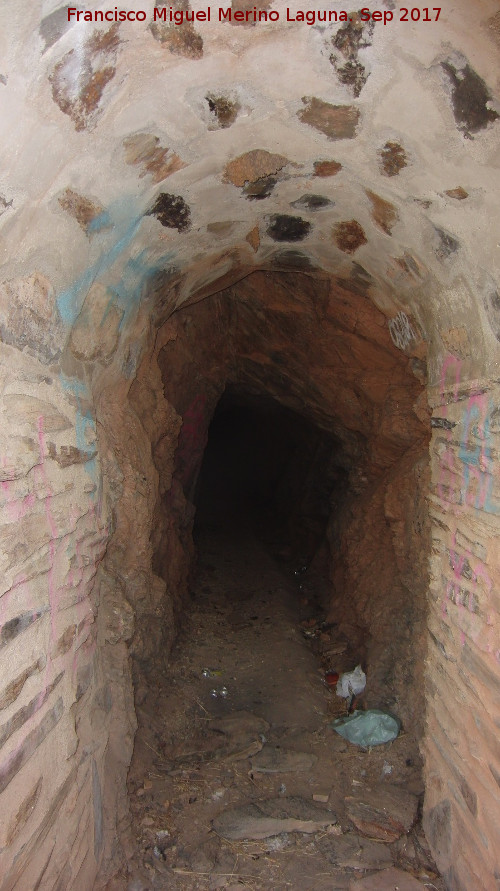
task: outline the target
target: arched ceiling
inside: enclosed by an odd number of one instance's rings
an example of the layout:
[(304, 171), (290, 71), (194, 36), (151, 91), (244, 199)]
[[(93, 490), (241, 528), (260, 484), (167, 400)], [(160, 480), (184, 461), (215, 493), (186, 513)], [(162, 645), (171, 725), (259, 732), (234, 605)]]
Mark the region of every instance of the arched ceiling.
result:
[[(2, 331), (11, 331), (24, 306), (24, 344), (44, 340), (46, 357), (52, 357), (87, 300), (116, 315), (116, 331), (123, 330), (149, 288), (164, 292), (174, 282), (176, 304), (216, 290), (258, 268), (308, 268), (332, 275), (369, 295), (391, 321), (404, 311), (403, 330), (432, 341), (445, 353), (450, 338), (465, 356), (496, 354), (500, 327), (498, 216), (500, 184), (500, 14), (495, 0), (460, 0), (450, 9), (442, 8), (438, 21), (399, 21), (405, 15), (392, 0), (376, 0), (369, 9), (394, 20), (365, 23), (358, 9), (333, 4), (338, 14), (347, 10), (347, 22), (300, 22), (299, 9), (323, 12), (329, 5), (261, 2), (255, 9), (279, 14), (278, 22), (218, 22), (218, 6), (211, 6), (211, 20), (179, 25), (156, 22), (152, 0), (124, 0), (119, 9), (146, 12), (145, 22), (100, 23), (78, 21), (54, 0), (2, 3), (2, 67), (0, 71), (4, 160), (0, 183), (5, 283), (0, 307)], [(175, 0), (172, 10), (190, 14), (208, 10), (202, 0)], [(233, 0), (231, 14), (255, 8), (244, 0)], [(95, 2), (85, 8), (93, 12), (116, 9), (112, 4)], [(397, 346), (399, 321), (392, 322)]]

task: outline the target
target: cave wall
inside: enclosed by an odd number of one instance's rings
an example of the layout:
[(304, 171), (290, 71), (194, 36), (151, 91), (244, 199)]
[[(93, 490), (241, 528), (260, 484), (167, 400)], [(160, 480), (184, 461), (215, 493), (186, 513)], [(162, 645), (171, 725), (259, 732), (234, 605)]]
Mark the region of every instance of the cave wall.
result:
[[(381, 530), (389, 564), (398, 567), (397, 605), (406, 615), (404, 661), (372, 640), (384, 668), (376, 683), (392, 682), (400, 707), (411, 664), (420, 679), (421, 599), (426, 558), (417, 536), (425, 527), (425, 470), (413, 436), (427, 417), (424, 397), (413, 411), (412, 387), (386, 402), (382, 385), (398, 363), (428, 386), (433, 418), (431, 449), (431, 582), (428, 594), (425, 733), (426, 825), (434, 854), (451, 888), (489, 887), (498, 880), (498, 708), (498, 498), (497, 443), (500, 256), (498, 250), (499, 15), (496, 0), (460, 0), (436, 22), (362, 26), (288, 23), (280, 0), (281, 21), (262, 25), (200, 23), (198, 27), (150, 27), (153, 1), (144, 2), (148, 21), (105, 25), (70, 21), (58, 0), (4, 0), (0, 12), (3, 167), (0, 177), (0, 224), (3, 246), (0, 297), (2, 548), (0, 732), (1, 886), (90, 887), (100, 869), (103, 878), (123, 858), (116, 832), (127, 824), (125, 779), (134, 733), (132, 665), (139, 699), (143, 665), (168, 652), (189, 579), (192, 480), (176, 473), (175, 452), (195, 480), (210, 417), (226, 379), (214, 371), (214, 350), (226, 357), (232, 299), (222, 304), (217, 340), (198, 342), (200, 379), (179, 380), (166, 354), (183, 306), (203, 315), (206, 300), (255, 272), (311, 273), (317, 297), (303, 305), (279, 289), (275, 329), (289, 300), (295, 344), (310, 335), (308, 317), (326, 318), (329, 277), (350, 300), (337, 306), (335, 344), (311, 348), (303, 362), (318, 356), (316, 375), (303, 382), (289, 354), (289, 386), (278, 397), (297, 409), (314, 403), (315, 422), (344, 429), (344, 452), (363, 467), (341, 540), (330, 530), (344, 576), (356, 584), (355, 623), (379, 617), (384, 597), (370, 597), (374, 570), (368, 559), (358, 566), (354, 542), (364, 542), (363, 510)], [(280, 332), (253, 341), (256, 317), (275, 311), (248, 291), (241, 301), (251, 303), (244, 367), (245, 384), (280, 389), (280, 372), (268, 349)], [(345, 374), (359, 359), (358, 334), (369, 362), (355, 391), (344, 389)], [(332, 573), (333, 608), (342, 612), (341, 579)], [(386, 362), (369, 343), (374, 330), (384, 339)], [(332, 385), (330, 347), (343, 369)], [(379, 425), (380, 433), (368, 451), (361, 438)], [(342, 328), (342, 309), (360, 304)], [(195, 400), (206, 391), (201, 375), (212, 383), (203, 406)]]
[[(421, 342), (405, 353), (395, 347), (384, 317), (359, 290), (348, 291), (344, 283), (301, 272), (253, 273), (233, 287), (179, 311), (161, 327), (156, 346), (165, 396), (182, 420), (174, 458), (173, 486), (171, 474), (172, 452), (167, 452), (168, 495), (158, 505), (154, 539), (158, 544), (156, 571), (169, 577), (181, 558), (185, 570), (175, 578), (178, 595), (187, 589), (195, 485), (213, 412), (225, 386), (248, 397), (273, 399), (313, 423), (338, 443), (336, 463), (344, 479), (341, 493), (332, 492), (332, 517), (328, 534), (332, 581), (330, 614), (366, 661), (371, 701), (396, 709), (408, 731), (420, 735), (423, 727), (426, 594), (428, 587), (429, 520), (427, 511), (429, 414), (425, 393), (425, 345)], [(308, 528), (294, 538), (296, 561), (314, 558)], [(161, 479), (164, 442), (154, 458)], [(394, 636), (395, 622), (401, 632)]]

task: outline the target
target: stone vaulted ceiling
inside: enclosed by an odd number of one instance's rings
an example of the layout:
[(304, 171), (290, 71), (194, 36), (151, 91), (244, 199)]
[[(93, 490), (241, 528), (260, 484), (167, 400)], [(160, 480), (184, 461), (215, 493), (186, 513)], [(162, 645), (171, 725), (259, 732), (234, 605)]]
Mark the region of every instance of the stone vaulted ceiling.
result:
[[(300, 22), (299, 9), (317, 10), (313, 4), (260, 3), (258, 10), (279, 12), (279, 22), (218, 22), (218, 7), (211, 7), (211, 20), (178, 25), (156, 21), (152, 0), (124, 2), (119, 9), (146, 12), (146, 21), (100, 23), (77, 21), (57, 1), (2, 3), (2, 65), (0, 81), (3, 139), (0, 203), (7, 299), (2, 300), (2, 328), (12, 327), (17, 301), (31, 303), (33, 317), (24, 323), (25, 342), (43, 340), (47, 357), (55, 355), (93, 286), (93, 326), (111, 311), (114, 336), (125, 329), (150, 283), (175, 282), (177, 305), (196, 293), (203, 296), (261, 267), (318, 267), (364, 289), (388, 317), (397, 346), (424, 337), (446, 351), (446, 339), (459, 337), (464, 357), (480, 350), (491, 358), (500, 335), (498, 226), (500, 141), (499, 16), (496, 2), (463, 2), (440, 13), (438, 21), (398, 21), (405, 14), (395, 7), (392, 22), (362, 21), (368, 17), (347, 6), (348, 22)], [(166, 11), (204, 12), (206, 4), (181, 0)], [(379, 0), (370, 9), (387, 16), (396, 4)], [(232, 12), (255, 8), (242, 0), (233, 0)], [(93, 13), (115, 7), (91, 2), (85, 8)], [(483, 324), (470, 327), (470, 308)], [(337, 2), (317, 9), (343, 10)], [(439, 303), (439, 332), (433, 318)]]

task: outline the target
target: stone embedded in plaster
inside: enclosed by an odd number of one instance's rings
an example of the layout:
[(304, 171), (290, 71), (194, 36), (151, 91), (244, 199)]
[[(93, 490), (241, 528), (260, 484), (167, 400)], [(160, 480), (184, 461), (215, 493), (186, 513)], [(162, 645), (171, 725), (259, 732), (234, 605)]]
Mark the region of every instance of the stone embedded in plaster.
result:
[(52, 96), (58, 107), (74, 121), (76, 131), (91, 128), (94, 124), (105, 87), (113, 78), (116, 72), (116, 57), (119, 44), (118, 30), (119, 26), (115, 22), (108, 31), (95, 31), (88, 39), (81, 50), (71, 49), (55, 66), (49, 78), (52, 88)]
[[(203, 40), (200, 34), (195, 31), (192, 22), (184, 20), (181, 24), (176, 24), (162, 21), (150, 23), (150, 30), (154, 38), (171, 52), (189, 59), (200, 59), (203, 55)], [(173, 0), (170, 4), (173, 11), (183, 13), (192, 12), (189, 0)], [(156, 0), (155, 7), (161, 8), (167, 5), (161, 0)]]
[(379, 153), (381, 165), (381, 172), (388, 176), (395, 176), (399, 174), (401, 170), (407, 166), (408, 162), (407, 155), (403, 147), (398, 143), (391, 141), (387, 141)]
[(435, 235), (434, 240), (434, 250), (438, 258), (442, 261), (447, 259), (457, 252), (460, 246), (460, 242), (449, 233), (444, 231), (441, 227), (434, 226), (434, 231)]
[(445, 191), (445, 194), (452, 198), (456, 200), (463, 200), (468, 197), (468, 193), (463, 187), (459, 186), (455, 188)]
[(241, 107), (237, 99), (233, 99), (226, 95), (209, 92), (205, 97), (211, 113), (214, 119), (214, 123), (208, 129), (220, 128), (223, 129), (229, 128), (235, 121), (239, 112)]
[(342, 164), (334, 160), (314, 161), (314, 176), (323, 177), (328, 177), (337, 175), (342, 168)]
[(276, 177), (272, 176), (268, 176), (246, 184), (243, 189), (243, 195), (249, 200), (261, 200), (269, 197), (272, 193), (278, 181)]
[(292, 207), (309, 211), (309, 212), (313, 212), (334, 206), (334, 202), (324, 196), (313, 194), (306, 194), (291, 203)]
[(82, 195), (68, 187), (59, 198), (59, 203), (63, 209), (73, 216), (86, 234), (96, 231), (111, 225), (109, 218), (101, 205)]
[(117, 307), (113, 294), (100, 284), (95, 284), (88, 292), (79, 315), (72, 329), (69, 343), (71, 351), (76, 358), (82, 361), (92, 361), (97, 360), (104, 364), (110, 360), (118, 345), (120, 326), (123, 316), (123, 311)]
[(253, 149), (231, 160), (225, 167), (223, 177), (223, 182), (229, 182), (238, 187), (242, 188), (248, 183), (253, 183), (276, 174), (291, 162), (282, 155), (274, 154), (262, 149)]
[(150, 133), (139, 133), (126, 137), (123, 141), (125, 153), (125, 160), (128, 165), (138, 166), (140, 170), (139, 177), (143, 177), (150, 173), (152, 182), (156, 184), (186, 166), (186, 165), (177, 154), (162, 146), (158, 137)]
[(259, 228), (257, 224), (246, 236), (246, 240), (250, 245), (255, 252), (257, 252), (260, 246), (260, 237)]
[(350, 139), (356, 137), (356, 129), (359, 122), (360, 112), (355, 106), (333, 105), (315, 97), (303, 97), (302, 101), (305, 107), (296, 114), (302, 122), (321, 132), (332, 140)]
[(187, 230), (191, 227), (190, 208), (182, 196), (162, 192), (158, 196), (153, 206), (146, 214), (156, 216), (161, 225), (167, 228), (175, 228), (179, 233)]
[(373, 220), (386, 234), (391, 235), (392, 229), (399, 218), (397, 211), (394, 205), (382, 198), (371, 190), (366, 189), (365, 191), (370, 200), (372, 205), (371, 214)]
[(311, 229), (311, 224), (300, 217), (278, 214), (273, 216), (267, 230), (267, 234), (275, 241), (281, 242), (288, 241), (300, 241), (307, 237)]
[(483, 79), (466, 63), (461, 67), (457, 67), (450, 61), (441, 63), (452, 85), (452, 100), (455, 119), (459, 130), (463, 132), (466, 137), (472, 138), (471, 134), (480, 131), (499, 118), (499, 114), (488, 106), (492, 99), (491, 93)]
[(371, 39), (375, 25), (373, 21), (366, 23), (362, 21), (358, 13), (353, 13), (349, 21), (342, 26), (331, 40), (335, 51), (330, 56), (330, 61), (334, 68), (341, 83), (349, 87), (352, 91), (354, 96), (358, 97), (368, 78), (365, 66), (360, 62), (358, 57), (359, 49), (371, 46)]
[[(253, 26), (257, 23), (252, 20), (253, 10), (268, 10), (272, 4), (272, 0), (232, 0), (231, 5), (233, 16), (232, 14), (231, 23), (233, 25), (238, 25), (246, 27)], [(249, 12), (252, 14), (249, 18), (249, 22), (243, 21), (238, 21), (234, 19), (234, 13), (241, 12), (245, 13)]]
[(355, 252), (358, 248), (367, 243), (367, 239), (364, 231), (362, 227), (355, 219), (346, 221), (342, 221), (336, 224), (333, 229), (333, 238), (338, 248), (344, 252), (350, 254)]

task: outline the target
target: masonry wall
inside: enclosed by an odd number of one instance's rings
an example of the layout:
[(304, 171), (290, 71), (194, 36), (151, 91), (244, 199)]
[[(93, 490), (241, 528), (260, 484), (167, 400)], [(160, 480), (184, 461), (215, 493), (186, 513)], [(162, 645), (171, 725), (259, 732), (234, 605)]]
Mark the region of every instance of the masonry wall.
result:
[(111, 529), (111, 517), (102, 489), (92, 408), (82, 383), (63, 376), (11, 346), (0, 344), (0, 373), (2, 400), (0, 431), (1, 479), (0, 539), (1, 557), (0, 638), (1, 679), (0, 688), (0, 884), (3, 890), (43, 886), (47, 888), (91, 887), (103, 846), (102, 792), (105, 751), (109, 740), (100, 717), (112, 708), (111, 689), (98, 648), (99, 566)]
[(450, 353), (441, 364), (440, 382), (430, 392), (433, 411), (431, 516), (432, 528), (431, 584), (429, 594), (429, 648), (426, 668), (427, 686), (427, 728), (424, 746), (426, 790), (424, 828), (450, 889), (496, 888), (500, 879), (500, 745), (500, 638), (499, 629), (500, 535), (497, 521), (500, 512), (498, 462), (499, 431), (499, 388), (487, 379), (471, 380), (467, 362)]

